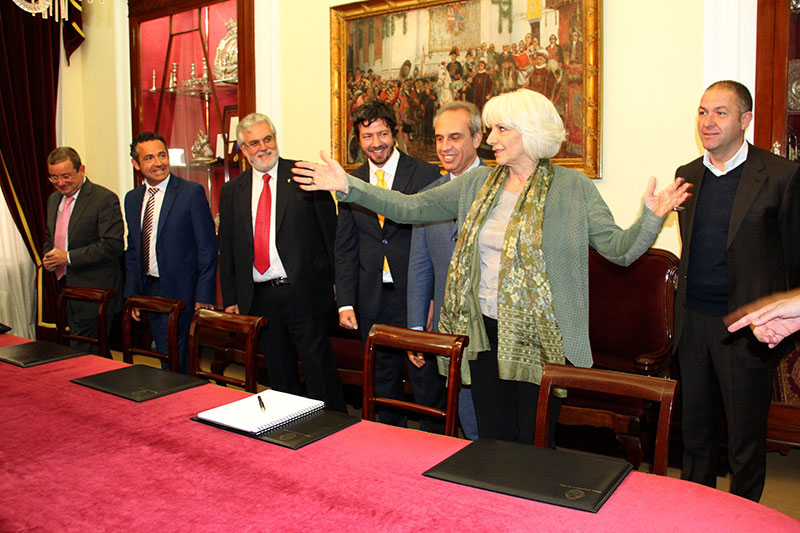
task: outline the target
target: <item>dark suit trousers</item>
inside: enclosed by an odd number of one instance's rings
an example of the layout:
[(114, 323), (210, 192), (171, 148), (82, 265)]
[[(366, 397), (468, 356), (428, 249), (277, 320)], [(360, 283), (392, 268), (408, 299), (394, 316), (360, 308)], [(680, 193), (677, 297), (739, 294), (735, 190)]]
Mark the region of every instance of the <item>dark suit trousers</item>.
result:
[(767, 419), (771, 398), (773, 365), (749, 368), (742, 364), (740, 357), (747, 358), (752, 356), (736, 352), (743, 349), (729, 343), (731, 334), (726, 329), (721, 317), (710, 316), (687, 309), (685, 322), (679, 346), (682, 400), (682, 429), (684, 445), (682, 478), (715, 488), (719, 451), (720, 421), (724, 414), (728, 432), (728, 457), (732, 473), (731, 492), (754, 501), (759, 501), (764, 486), (766, 463), (766, 439)]
[[(188, 374), (188, 340), (191, 321), (194, 314), (194, 308), (190, 309), (187, 307), (180, 313), (178, 327), (178, 348), (180, 368), (180, 372), (184, 374)], [(169, 353), (168, 334), (168, 315), (163, 313), (148, 313), (148, 322), (154, 340), (156, 345), (156, 351), (165, 354)], [(143, 288), (145, 296), (163, 296), (160, 287), (160, 282), (145, 279), (143, 283)], [(168, 363), (162, 362), (162, 369), (168, 369)]]
[(327, 311), (321, 314), (310, 316), (301, 311), (296, 293), (290, 284), (275, 286), (260, 283), (254, 285), (253, 300), (248, 315), (266, 317), (267, 323), (260, 337), (261, 348), (267, 360), (270, 385), (277, 390), (300, 395), (304, 394), (299, 378), (297, 361), (301, 361), (308, 395), (313, 398), (325, 401), (328, 408), (346, 413), (342, 388), (334, 361), (329, 335), (329, 315)]
[[(376, 351), (375, 362), (375, 376), (374, 380), (376, 396), (402, 400), (406, 399), (403, 385), (405, 362), (408, 358), (405, 351)], [(365, 345), (371, 327), (375, 324), (384, 324), (400, 327), (407, 327), (406, 309), (406, 295), (404, 291), (399, 291), (392, 285), (382, 284), (381, 289), (381, 300), (378, 317), (365, 316), (363, 312), (359, 318), (359, 326), (362, 336), (362, 340)], [(377, 410), (380, 422), (392, 425), (406, 427), (407, 417), (400, 413), (389, 410)]]
[[(408, 372), (415, 401), (420, 404), (444, 410), (446, 406), (446, 378), (439, 374), (436, 357), (430, 356), (426, 358), (426, 364), (419, 369), (406, 358)], [(437, 420), (429, 419), (422, 417), (420, 421), (420, 430), (444, 434), (444, 423)]]
[[(98, 307), (95, 303), (71, 300), (67, 300), (67, 322), (71, 334), (93, 338), (97, 338), (97, 313)], [(73, 340), (69, 342), (71, 347), (91, 354), (98, 354), (98, 345), (81, 341)], [(106, 322), (106, 335), (110, 335), (114, 317), (114, 313), (109, 313)], [(66, 286), (66, 277), (62, 277), (57, 284), (59, 292)]]

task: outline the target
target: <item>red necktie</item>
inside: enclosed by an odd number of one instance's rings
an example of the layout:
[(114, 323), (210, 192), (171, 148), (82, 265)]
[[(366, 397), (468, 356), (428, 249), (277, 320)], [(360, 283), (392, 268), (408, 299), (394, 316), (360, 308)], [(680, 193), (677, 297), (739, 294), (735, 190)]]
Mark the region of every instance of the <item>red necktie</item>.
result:
[(271, 193), (269, 185), (270, 174), (263, 174), (263, 188), (259, 199), (254, 232), (254, 265), (256, 269), (260, 274), (264, 274), (269, 268), (270, 264), (270, 254), (269, 245), (271, 210)]
[[(75, 199), (73, 195), (65, 198), (65, 202), (61, 212), (58, 216), (56, 224), (54, 240), (54, 248), (62, 250), (66, 250), (66, 245), (68, 226), (73, 204)], [(59, 280), (65, 275), (66, 266), (56, 266), (55, 273)]]

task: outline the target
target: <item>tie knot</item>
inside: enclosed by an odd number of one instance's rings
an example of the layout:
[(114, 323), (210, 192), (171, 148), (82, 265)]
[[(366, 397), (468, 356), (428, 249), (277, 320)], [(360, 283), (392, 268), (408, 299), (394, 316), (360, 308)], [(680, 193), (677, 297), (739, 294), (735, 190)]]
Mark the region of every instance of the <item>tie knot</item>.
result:
[(375, 171), (375, 174), (377, 179), (377, 183), (379, 187), (385, 188), (388, 186), (387, 185), (384, 178), (385, 172), (384, 170), (379, 169)]
[(151, 196), (155, 196), (159, 191), (160, 189), (156, 187), (150, 187), (148, 191)]
[(267, 173), (265, 173), (262, 177), (264, 185), (267, 185), (270, 179), (270, 175)]
[(72, 204), (75, 200), (75, 196), (73, 195), (74, 196), (69, 196), (65, 198), (65, 206), (68, 206)]

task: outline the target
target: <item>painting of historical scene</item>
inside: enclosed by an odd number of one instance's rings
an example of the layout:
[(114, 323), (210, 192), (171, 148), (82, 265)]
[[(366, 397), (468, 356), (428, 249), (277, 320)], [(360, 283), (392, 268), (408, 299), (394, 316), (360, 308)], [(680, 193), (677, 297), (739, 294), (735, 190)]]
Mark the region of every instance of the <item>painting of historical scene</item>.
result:
[[(466, 0), (455, 2), (425, 3), (426, 7), (387, 12), (376, 7), (376, 15), (349, 19), (344, 23), (343, 78), (347, 164), (359, 164), (363, 156), (353, 135), (351, 118), (354, 108), (373, 99), (381, 99), (394, 107), (401, 130), (397, 138), (399, 147), (413, 156), (436, 161), (433, 121), (437, 109), (455, 99), (474, 102), (480, 110), (492, 96), (526, 87), (542, 93), (554, 103), (564, 121), (568, 137), (556, 159), (586, 160), (586, 133), (584, 125), (586, 32), (585, 9), (586, 0)], [(485, 141), (478, 153), (486, 159), (494, 159)]]

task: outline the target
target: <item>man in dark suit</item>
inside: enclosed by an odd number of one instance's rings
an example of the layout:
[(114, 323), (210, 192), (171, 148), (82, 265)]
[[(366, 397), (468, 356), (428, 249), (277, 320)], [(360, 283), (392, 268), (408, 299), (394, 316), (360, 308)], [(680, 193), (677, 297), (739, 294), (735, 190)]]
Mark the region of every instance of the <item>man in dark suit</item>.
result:
[(758, 502), (764, 485), (766, 425), (774, 367), (782, 353), (760, 344), (749, 331), (728, 332), (722, 317), (733, 310), (760, 297), (800, 286), (800, 173), (796, 164), (744, 142), (744, 134), (752, 119), (752, 99), (747, 88), (737, 82), (723, 81), (710, 85), (701, 99), (697, 121), (699, 135), (707, 155), (677, 169), (676, 174), (694, 185), (695, 194), (678, 215), (683, 243), (675, 308), (675, 344), (679, 355), (683, 404), (682, 429), (684, 443), (683, 478), (715, 487), (719, 433), (719, 419), (724, 413), (728, 434), (728, 457), (732, 473), (731, 492)]
[(294, 162), (280, 158), (274, 124), (265, 114), (252, 113), (240, 121), (237, 127), (237, 141), (252, 167), (223, 186), (220, 193), (220, 224), (219, 228), (221, 288), (225, 311), (266, 317), (268, 322), (261, 338), (261, 347), (267, 359), (271, 387), (281, 391), (302, 394), (297, 361), (301, 362), (308, 395), (326, 402), (328, 408), (345, 411), (342, 389), (334, 361), (329, 336), (329, 317), (334, 304), (333, 287), (334, 278), (333, 243), (337, 222), (332, 194), (325, 192), (303, 192), (290, 177)]
[[(339, 205), (339, 218), (335, 244), (337, 297), (340, 324), (347, 329), (360, 329), (363, 343), (374, 323), (407, 327), (406, 296), (409, 255), (412, 226), (394, 223), (358, 205), (343, 203)], [(360, 106), (354, 113), (354, 129), (362, 150), (369, 161), (353, 172), (353, 176), (376, 185), (410, 194), (417, 192), (439, 177), (438, 166), (410, 157), (395, 148), (396, 123), (394, 111), (383, 102), (373, 101)], [(403, 399), (403, 367), (405, 358), (379, 351), (375, 363), (375, 391), (378, 396)], [(395, 425), (405, 425), (405, 417), (392, 412), (379, 412), (380, 421)], [(360, 316), (357, 321), (354, 308), (357, 302)]]
[[(127, 193), (124, 203), (128, 232), (128, 247), (126, 253), (126, 296), (137, 294), (170, 298), (185, 301), (186, 306), (179, 316), (178, 343), (181, 373), (188, 372), (188, 342), (189, 328), (195, 309), (212, 306), (215, 301), (217, 254), (215, 230), (204, 188), (199, 184), (185, 180), (171, 173), (168, 150), (164, 138), (152, 132), (145, 132), (135, 137), (130, 147), (133, 167), (142, 173), (146, 182)], [(148, 318), (158, 352), (168, 352), (167, 315), (152, 312)], [(134, 310), (133, 318), (139, 320), (139, 310)]]
[[(439, 314), (443, 301), (448, 270), (457, 237), (456, 220), (415, 225), (411, 237), (407, 293), (408, 327), (412, 329), (438, 331)], [(437, 156), (443, 168), (449, 172), (422, 190), (427, 190), (449, 182), (483, 163), (476, 154), (482, 139), (482, 122), (477, 107), (469, 102), (456, 101), (442, 107), (434, 118), (435, 135)], [(444, 379), (437, 370), (437, 362), (410, 354), (409, 374), (416, 402), (444, 410), (446, 402), (446, 395)], [(476, 419), (470, 387), (462, 386), (459, 396), (459, 419), (465, 436), (472, 440), (478, 438)], [(427, 431), (443, 432), (444, 426), (421, 419), (420, 428)]]
[[(124, 251), (123, 236), (124, 228), (117, 195), (102, 186), (93, 183), (85, 177), (85, 168), (77, 152), (72, 147), (58, 147), (48, 155), (49, 179), (57, 190), (48, 198), (45, 242), (43, 246), (44, 255), (42, 261), (45, 269), (57, 275), (59, 291), (67, 286), (111, 289), (115, 291), (109, 306), (109, 315), (122, 309), (122, 274), (119, 258)], [(70, 301), (68, 305), (68, 324), (72, 333), (90, 337), (97, 337), (97, 307), (91, 304)], [(73, 342), (74, 347), (97, 354), (95, 345)], [(109, 330), (112, 322), (109, 318), (107, 322)]]

